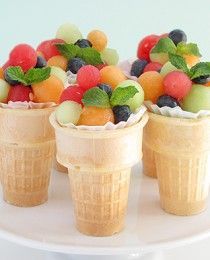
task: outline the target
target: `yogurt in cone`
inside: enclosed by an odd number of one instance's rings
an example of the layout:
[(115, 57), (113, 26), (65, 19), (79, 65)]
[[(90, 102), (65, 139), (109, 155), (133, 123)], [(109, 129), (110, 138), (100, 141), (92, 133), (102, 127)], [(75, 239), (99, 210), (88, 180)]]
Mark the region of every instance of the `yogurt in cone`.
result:
[(128, 193), (129, 189), (131, 167), (138, 162), (142, 155), (141, 148), (143, 128), (147, 121), (147, 114), (137, 123), (124, 129), (97, 131), (80, 130), (62, 127), (57, 123), (54, 112), (50, 117), (50, 121), (55, 130), (57, 149), (57, 159), (59, 163), (68, 168), (72, 197), (74, 205), (74, 209), (76, 225), (80, 232), (88, 235), (97, 236), (109, 236), (119, 232), (123, 229), (127, 206)]

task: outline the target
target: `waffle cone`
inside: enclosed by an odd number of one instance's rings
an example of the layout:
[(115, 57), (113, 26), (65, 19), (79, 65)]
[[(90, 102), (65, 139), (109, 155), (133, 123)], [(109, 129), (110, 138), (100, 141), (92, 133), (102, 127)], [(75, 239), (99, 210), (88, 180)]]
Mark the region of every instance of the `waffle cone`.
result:
[(51, 107), (46, 109), (27, 110), (9, 109), (0, 109), (0, 121), (2, 125), (0, 132), (0, 152), (1, 158), (0, 162), (1, 174), (1, 179), (3, 190), (3, 196), (5, 201), (16, 206), (26, 207), (38, 205), (43, 203), (47, 200), (48, 194), (48, 188), (53, 157), (55, 152), (54, 150), (55, 146), (53, 129), (51, 128), (48, 117), (53, 110)]
[(149, 122), (147, 127), (149, 139), (145, 138), (146, 141), (154, 152), (155, 165), (158, 178), (161, 207), (167, 212), (178, 215), (190, 215), (197, 214), (204, 210), (206, 206), (206, 201), (208, 196), (210, 179), (210, 173), (208, 169), (209, 164), (210, 146), (210, 117), (199, 119), (186, 119), (170, 118), (154, 114), (150, 114)]
[(76, 226), (81, 233), (94, 236), (109, 236), (121, 231), (124, 225), (124, 220), (126, 212), (130, 177), (130, 171), (132, 166), (137, 163), (142, 156), (141, 148), (143, 127), (146, 124), (148, 117), (146, 113), (142, 120), (133, 126), (117, 130), (94, 131), (80, 130), (60, 127), (55, 119), (54, 113), (50, 118), (51, 123), (55, 129), (57, 152), (57, 161), (68, 168), (76, 222)]

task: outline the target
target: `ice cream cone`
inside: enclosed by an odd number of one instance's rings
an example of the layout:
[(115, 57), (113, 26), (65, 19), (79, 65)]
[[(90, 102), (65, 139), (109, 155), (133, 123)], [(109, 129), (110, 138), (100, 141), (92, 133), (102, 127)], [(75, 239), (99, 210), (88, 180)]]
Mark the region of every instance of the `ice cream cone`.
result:
[(131, 167), (138, 162), (142, 155), (141, 148), (143, 127), (146, 124), (148, 117), (146, 113), (140, 122), (132, 126), (123, 129), (115, 130), (94, 131), (82, 130), (61, 127), (57, 122), (53, 113), (50, 118), (51, 123), (55, 129), (57, 149), (57, 158), (60, 163), (68, 168), (72, 195), (76, 220), (76, 225), (79, 231), (85, 234), (95, 236), (108, 236), (121, 231), (124, 226), (124, 220), (126, 212)]
[(210, 154), (210, 118), (208, 117), (197, 119), (188, 119), (172, 118), (150, 113), (147, 128), (149, 138), (146, 141), (154, 152), (154, 154), (159, 186), (161, 207), (167, 212), (178, 215), (190, 215), (197, 214), (204, 210), (206, 206), (206, 201), (208, 196), (210, 180), (209, 164)]
[(157, 178), (157, 176), (155, 162), (155, 152), (149, 145), (147, 141), (150, 137), (149, 135), (148, 137), (148, 124), (144, 127), (143, 134), (143, 141), (142, 145), (143, 155), (142, 161), (143, 167), (143, 172), (146, 176), (154, 178)]
[(2, 182), (4, 200), (13, 205), (26, 207), (38, 205), (43, 203), (47, 200), (48, 194), (48, 188), (53, 157), (55, 152), (54, 132), (49, 122), (49, 116), (53, 109), (54, 108), (36, 109), (29, 109), (25, 110), (17, 109), (6, 109), (0, 108), (0, 120), (1, 124), (0, 133), (0, 154), (1, 158), (0, 163)]

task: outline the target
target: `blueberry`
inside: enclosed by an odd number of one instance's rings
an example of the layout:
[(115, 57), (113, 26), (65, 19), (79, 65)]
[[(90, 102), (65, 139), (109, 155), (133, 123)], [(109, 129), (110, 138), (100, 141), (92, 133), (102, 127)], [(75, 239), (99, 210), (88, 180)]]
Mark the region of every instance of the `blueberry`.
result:
[(41, 56), (37, 56), (37, 64), (36, 62), (35, 68), (42, 68), (47, 66), (47, 63), (45, 59)]
[(137, 60), (133, 62), (131, 69), (131, 73), (130, 71), (131, 76), (135, 76), (138, 77), (142, 74), (145, 67), (148, 63), (146, 60), (142, 59), (137, 59)]
[(159, 97), (157, 101), (158, 108), (159, 106), (160, 108), (165, 106), (173, 108), (173, 107), (180, 106), (179, 102), (174, 98), (168, 95), (163, 95)]
[(113, 110), (115, 120), (115, 124), (120, 123), (118, 122), (124, 121), (126, 122), (130, 116), (131, 115), (131, 111), (128, 105), (116, 105), (118, 106), (114, 106), (112, 110)]
[(21, 83), (17, 80), (15, 80), (11, 79), (9, 75), (8, 74), (8, 70), (7, 68), (4, 72), (4, 78), (5, 80), (8, 84), (13, 86), (16, 85), (20, 84)]
[(187, 37), (184, 31), (183, 31), (179, 29), (176, 29), (172, 31), (168, 34), (168, 36), (174, 43), (176, 45), (181, 42), (187, 42)]
[(195, 83), (200, 84), (204, 84), (208, 82), (208, 79), (210, 75), (206, 76), (201, 76), (193, 79), (192, 81)]
[(111, 97), (112, 93), (112, 88), (107, 84), (102, 83), (97, 85), (101, 90), (102, 90), (108, 94), (109, 98)]
[(69, 69), (72, 73), (77, 74), (78, 70), (82, 67), (86, 65), (85, 61), (80, 58), (73, 58), (69, 60), (67, 67), (67, 72)]
[(79, 46), (81, 48), (93, 47), (92, 46), (92, 44), (89, 40), (85, 39), (80, 39), (78, 40), (73, 44)]

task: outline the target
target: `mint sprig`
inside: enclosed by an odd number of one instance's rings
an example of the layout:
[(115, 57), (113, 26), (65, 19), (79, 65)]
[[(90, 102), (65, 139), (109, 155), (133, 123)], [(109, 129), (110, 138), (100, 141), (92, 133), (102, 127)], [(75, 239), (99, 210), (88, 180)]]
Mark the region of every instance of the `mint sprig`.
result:
[(61, 55), (68, 59), (69, 60), (75, 57), (76, 57), (79, 52), (80, 47), (76, 45), (72, 44), (65, 44), (61, 43), (63, 44), (55, 44), (57, 48)]
[(11, 66), (7, 68), (7, 73), (9, 77), (10, 78), (15, 81), (17, 81), (25, 85), (27, 85), (27, 82), (26, 82), (24, 73), (21, 67), (19, 66)]
[(138, 91), (135, 86), (129, 86), (125, 87), (119, 87), (117, 88), (113, 91), (110, 100), (108, 94), (104, 91), (97, 87), (92, 88), (86, 91), (83, 97), (82, 101), (84, 105), (89, 106), (94, 106), (102, 108), (108, 108), (113, 107), (117, 105), (125, 105), (127, 101), (135, 95)]
[(123, 105), (131, 98), (137, 93), (138, 93), (138, 90), (133, 86), (128, 86), (126, 87), (119, 87), (114, 90), (110, 99), (110, 102), (112, 107), (118, 105)]
[(9, 77), (13, 80), (16, 80), (24, 85), (26, 85), (27, 86), (32, 84), (41, 82), (45, 80), (50, 76), (51, 69), (50, 67), (42, 68), (33, 68), (27, 71), (25, 74), (20, 66), (12, 66), (7, 68), (7, 73)]
[(89, 106), (94, 106), (102, 108), (108, 108), (110, 107), (109, 98), (108, 94), (102, 90), (97, 87), (95, 87), (86, 91), (83, 97), (82, 101), (84, 105)]
[(177, 48), (177, 52), (175, 52), (179, 55), (193, 55), (199, 57), (201, 57), (201, 55), (199, 51), (199, 49), (197, 45), (198, 44), (193, 43), (189, 43), (182, 42), (178, 43)]
[(185, 60), (183, 57), (178, 55), (169, 53), (169, 60), (172, 64), (173, 65), (178, 69), (180, 69), (189, 76), (192, 80), (199, 77), (204, 76), (209, 76), (210, 74), (210, 62), (200, 62), (195, 65), (189, 69)]
[(102, 60), (99, 52), (93, 48), (89, 47), (85, 48), (81, 48), (78, 46), (77, 45), (64, 43), (65, 44), (56, 44), (56, 46), (61, 55), (62, 55), (68, 59), (69, 60), (73, 58), (78, 57), (82, 59), (88, 64), (95, 65), (102, 64), (103, 62)]
[(178, 69), (180, 69), (188, 75), (190, 75), (190, 71), (188, 67), (184, 58), (183, 57), (176, 54), (169, 53), (169, 60), (173, 66), (174, 66)]
[(190, 70), (190, 75), (191, 79), (193, 79), (203, 76), (209, 76), (210, 74), (210, 62), (200, 62), (193, 66)]
[(176, 53), (176, 46), (172, 40), (170, 38), (166, 37), (167, 38), (161, 38), (158, 42), (153, 48), (151, 51), (151, 53)]

